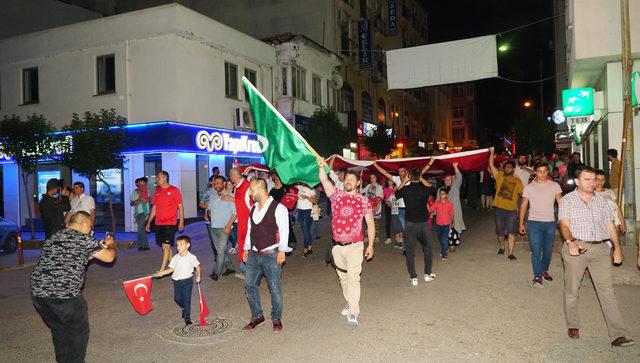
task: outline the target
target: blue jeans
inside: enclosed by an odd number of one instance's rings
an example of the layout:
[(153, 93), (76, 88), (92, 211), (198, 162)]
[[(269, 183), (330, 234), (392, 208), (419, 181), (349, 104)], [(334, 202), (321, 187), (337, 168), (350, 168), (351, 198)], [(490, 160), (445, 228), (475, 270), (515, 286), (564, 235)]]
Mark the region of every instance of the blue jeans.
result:
[(224, 266), (225, 267), (230, 270), (233, 270), (233, 266), (230, 259), (227, 247), (228, 235), (224, 232), (224, 228), (210, 228), (211, 245), (213, 250), (218, 252), (215, 258), (215, 267), (213, 272), (219, 276), (223, 271)]
[(440, 253), (443, 257), (447, 257), (448, 255), (448, 238), (450, 229), (450, 225), (440, 225), (436, 224), (436, 231), (440, 245)]
[(138, 249), (149, 248), (147, 233), (145, 229), (147, 215), (144, 213), (140, 213), (134, 216), (137, 224), (137, 243)]
[(281, 265), (276, 264), (276, 259), (277, 253), (263, 255), (259, 255), (254, 252), (249, 252), (246, 265), (245, 283), (246, 295), (253, 319), (257, 319), (263, 317), (263, 311), (261, 303), (259, 284), (264, 274), (271, 297), (271, 302), (272, 306), (271, 315), (271, 320), (280, 320), (282, 316), (283, 304), (283, 297), (281, 287)]
[(191, 306), (191, 299), (193, 284), (193, 277), (189, 277), (189, 278), (181, 280), (173, 280), (174, 286), (174, 300), (178, 306), (182, 308), (182, 318), (186, 319), (190, 318)]
[(549, 267), (552, 255), (552, 250), (557, 222), (550, 222), (531, 221), (530, 219), (527, 223), (528, 229), (529, 239), (532, 255), (531, 259), (534, 277), (541, 277), (543, 272), (547, 272)]
[(239, 248), (237, 248), (237, 238), (238, 240), (237, 233), (237, 223), (233, 223), (232, 229), (230, 234), (229, 235), (229, 241), (231, 245), (231, 247), (236, 248), (241, 251), (242, 250), (242, 246)]
[(311, 214), (311, 209), (307, 210), (300, 210), (299, 208), (297, 215), (297, 219), (301, 226), (303, 232), (304, 244), (305, 248), (309, 247), (312, 243), (311, 228), (312, 221)]
[(404, 231), (405, 225), (405, 208), (399, 208), (398, 211), (399, 212), (398, 215), (399, 220), (402, 227), (403, 232)]

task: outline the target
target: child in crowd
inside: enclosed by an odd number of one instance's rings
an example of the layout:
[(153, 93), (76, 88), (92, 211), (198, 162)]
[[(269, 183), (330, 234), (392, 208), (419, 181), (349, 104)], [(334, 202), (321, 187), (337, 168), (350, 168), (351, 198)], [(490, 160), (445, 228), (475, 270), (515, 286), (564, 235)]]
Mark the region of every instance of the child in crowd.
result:
[(191, 299), (193, 284), (193, 273), (195, 268), (196, 276), (196, 282), (200, 284), (201, 278), (201, 271), (200, 264), (196, 256), (190, 253), (189, 250), (191, 239), (189, 236), (184, 235), (177, 237), (176, 242), (178, 253), (170, 261), (167, 269), (155, 273), (154, 277), (158, 278), (173, 273), (172, 278), (174, 285), (174, 300), (179, 307), (182, 308), (182, 317), (187, 325), (193, 324), (190, 318), (191, 306)]
[[(391, 236), (393, 236), (395, 241), (395, 246), (398, 248), (402, 248), (402, 229), (399, 218), (399, 211), (398, 202), (395, 196), (395, 184), (392, 179), (387, 179), (387, 186), (384, 190), (385, 200), (386, 205), (390, 208), (390, 220), (389, 220)], [(392, 241), (389, 239), (384, 242), (388, 244)]]
[(448, 195), (450, 188), (444, 187), (439, 189), (438, 193), (439, 199), (428, 208), (431, 215), (436, 214), (436, 230), (440, 246), (441, 252), (440, 254), (443, 261), (447, 261), (448, 251), (448, 242), (450, 227), (454, 222), (454, 214), (452, 201), (448, 200)]

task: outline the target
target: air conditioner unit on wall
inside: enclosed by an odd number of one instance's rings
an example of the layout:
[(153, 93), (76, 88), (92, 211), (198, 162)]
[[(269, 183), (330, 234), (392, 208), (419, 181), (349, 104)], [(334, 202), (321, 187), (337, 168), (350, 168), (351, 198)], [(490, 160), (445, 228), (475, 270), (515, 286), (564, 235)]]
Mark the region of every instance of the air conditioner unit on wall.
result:
[(234, 130), (254, 130), (255, 128), (253, 120), (251, 113), (249, 109), (244, 107), (238, 107), (240, 108), (235, 108), (234, 113)]

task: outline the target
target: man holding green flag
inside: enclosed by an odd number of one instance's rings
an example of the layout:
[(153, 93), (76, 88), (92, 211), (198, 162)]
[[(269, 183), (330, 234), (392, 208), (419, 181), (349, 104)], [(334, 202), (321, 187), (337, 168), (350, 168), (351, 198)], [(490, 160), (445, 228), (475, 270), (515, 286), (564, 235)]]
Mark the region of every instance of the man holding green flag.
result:
[(243, 77), (242, 81), (246, 90), (257, 133), (267, 139), (269, 144), (263, 154), (268, 166), (276, 169), (283, 183), (288, 185), (300, 182), (313, 187), (321, 182), (318, 177), (317, 164), (316, 160), (319, 155), (260, 92), (251, 84), (247, 78)]

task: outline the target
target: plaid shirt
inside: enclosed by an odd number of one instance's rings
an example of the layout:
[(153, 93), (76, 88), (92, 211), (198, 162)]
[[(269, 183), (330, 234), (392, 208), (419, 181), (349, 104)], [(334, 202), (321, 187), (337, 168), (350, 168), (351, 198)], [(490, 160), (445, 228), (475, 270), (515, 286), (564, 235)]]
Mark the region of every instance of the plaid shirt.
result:
[(569, 228), (573, 237), (579, 240), (586, 241), (598, 241), (611, 238), (610, 234), (607, 228), (608, 223), (613, 222), (614, 218), (614, 213), (608, 205), (607, 200), (603, 197), (595, 193), (590, 203), (585, 202), (579, 195), (577, 189), (563, 196), (560, 202), (558, 216), (560, 220), (564, 219), (569, 221)]

